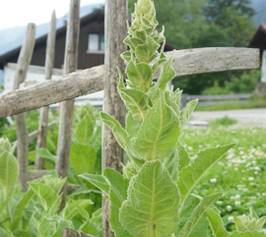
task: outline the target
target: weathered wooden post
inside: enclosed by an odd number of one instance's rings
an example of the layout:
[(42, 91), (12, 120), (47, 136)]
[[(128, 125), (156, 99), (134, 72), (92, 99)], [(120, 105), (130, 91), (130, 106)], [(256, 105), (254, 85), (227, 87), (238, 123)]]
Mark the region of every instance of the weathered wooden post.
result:
[[(52, 77), (53, 68), (54, 64), (55, 51), (56, 31), (56, 15), (54, 10), (51, 17), (50, 28), (50, 30), (47, 39), (46, 57), (45, 64), (45, 79), (49, 81)], [(39, 131), (37, 142), (37, 149), (40, 148), (44, 148), (46, 145), (46, 140), (48, 128), (49, 116), (49, 107), (47, 106), (42, 108), (41, 108), (40, 112)], [(37, 169), (43, 169), (44, 162), (42, 158), (38, 155), (36, 158), (36, 164), (35, 164)]]
[[(104, 111), (114, 116), (124, 125), (124, 115), (125, 113), (123, 105), (117, 91), (118, 75), (117, 68), (123, 70), (124, 64), (119, 55), (126, 50), (126, 48), (123, 41), (127, 33), (127, 27), (128, 13), (127, 0), (106, 0), (105, 3), (105, 60), (106, 70), (104, 80)], [(110, 129), (104, 126), (103, 133), (102, 151), (103, 155), (102, 164), (103, 167), (111, 167), (120, 170), (122, 169), (123, 152), (112, 134)], [(104, 236), (107, 237), (112, 236), (109, 226), (108, 219), (109, 214), (108, 201), (105, 197), (103, 204), (103, 212), (104, 232)]]
[(259, 96), (265, 96), (266, 94), (266, 50), (264, 50), (262, 54), (261, 72), (261, 80), (257, 83), (256, 90), (256, 94)]
[[(66, 177), (68, 172), (71, 140), (72, 130), (72, 122), (74, 107), (74, 100), (70, 99), (61, 103), (60, 106), (59, 132), (58, 138), (57, 159), (56, 168), (57, 172), (60, 177)], [(80, 18), (79, 20), (80, 4), (80, 0), (71, 0), (70, 5), (70, 9), (68, 22), (67, 26), (66, 49), (65, 47), (64, 70), (64, 75), (77, 70), (78, 54), (79, 31), (80, 25), (79, 26)]]
[[(28, 133), (26, 125), (25, 118), (23, 113), (22, 113), (15, 116), (16, 123), (17, 145), (17, 157), (19, 161), (20, 181), (23, 191), (27, 191), (27, 177), (28, 155)], [(18, 60), (14, 81), (13, 90), (17, 90), (19, 88), (20, 84), (24, 82), (26, 78), (28, 67), (30, 63), (32, 57), (35, 41), (35, 33), (36, 29), (35, 24), (31, 23), (27, 27), (26, 36), (25, 40), (22, 46)]]

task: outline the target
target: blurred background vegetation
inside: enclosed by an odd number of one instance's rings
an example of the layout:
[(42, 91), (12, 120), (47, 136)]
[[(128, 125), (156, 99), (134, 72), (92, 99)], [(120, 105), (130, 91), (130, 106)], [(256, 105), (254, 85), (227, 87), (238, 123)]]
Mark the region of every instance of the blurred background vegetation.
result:
[[(253, 18), (256, 11), (252, 8), (250, 0), (158, 0), (154, 0), (157, 10), (157, 17), (160, 24), (165, 26), (166, 30), (167, 43), (177, 49), (223, 46), (242, 47), (247, 47), (256, 30), (256, 26)], [(218, 73), (190, 76), (188, 81), (187, 77), (179, 78), (174, 81), (174, 85), (183, 89), (186, 94), (222, 94), (245, 93), (249, 93), (254, 91), (256, 84), (260, 77), (260, 72), (256, 71), (248, 72), (230, 72)], [(132, 10), (136, 0), (129, 0), (130, 9)]]

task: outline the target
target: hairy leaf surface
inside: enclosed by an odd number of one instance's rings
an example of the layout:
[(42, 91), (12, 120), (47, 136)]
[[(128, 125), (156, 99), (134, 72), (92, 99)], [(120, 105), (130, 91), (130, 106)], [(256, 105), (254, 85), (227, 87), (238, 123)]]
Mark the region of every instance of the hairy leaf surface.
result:
[(109, 191), (110, 205), (110, 224), (112, 229), (115, 234), (116, 237), (130, 237), (130, 235), (122, 226), (119, 220), (119, 210), (123, 202), (126, 200), (127, 196), (128, 180), (123, 177), (120, 173), (112, 169), (107, 168), (104, 172), (105, 177), (107, 178), (111, 185), (110, 192)]
[(229, 233), (226, 230), (224, 226), (224, 224), (219, 212), (216, 208), (208, 208), (207, 213), (208, 220), (214, 237), (229, 237)]
[(143, 237), (168, 236), (175, 231), (177, 218), (178, 198), (178, 193), (177, 188), (171, 179), (166, 169), (162, 165), (160, 161), (150, 161), (145, 163), (138, 175), (133, 178), (130, 182), (127, 201), (124, 202), (120, 210), (120, 221), (125, 229), (126, 229), (134, 236)]
[(18, 169), (18, 165), (16, 160), (14, 156), (10, 153), (7, 151), (2, 151), (0, 154), (0, 187), (2, 190), (3, 197), (2, 203), (6, 202), (10, 197), (10, 196), (13, 192), (17, 182), (19, 173)]
[(117, 120), (108, 114), (103, 112), (101, 114), (101, 118), (103, 122), (111, 128), (114, 136), (115, 136), (116, 140), (121, 147), (126, 151), (130, 150), (129, 149), (128, 144), (129, 144), (128, 135), (125, 130)]
[(131, 113), (132, 117), (138, 121), (143, 121), (147, 110), (150, 107), (151, 103), (149, 97), (142, 92), (142, 91), (135, 89), (126, 89), (123, 82), (121, 81), (120, 81), (118, 89), (121, 97), (129, 112)]
[(110, 184), (107, 179), (103, 176), (102, 175), (88, 174), (81, 174), (83, 175), (79, 175), (79, 177), (87, 181), (107, 194), (109, 193), (110, 185)]
[(190, 217), (183, 228), (182, 229), (180, 233), (180, 237), (189, 237), (190, 234), (197, 225), (201, 219), (208, 207), (214, 203), (220, 196), (220, 194), (214, 194), (204, 198), (192, 212)]
[(173, 153), (178, 140), (179, 134), (179, 123), (175, 113), (172, 110), (165, 102), (165, 99), (162, 93), (155, 103), (146, 116), (142, 125), (137, 135), (136, 140), (134, 145), (134, 149), (138, 152), (140, 158), (144, 158), (147, 160), (163, 159), (163, 158), (167, 157)]
[(189, 165), (182, 169), (179, 174), (178, 181), (178, 186), (180, 193), (181, 198), (183, 204), (193, 189), (198, 183), (204, 175), (216, 162), (220, 160), (223, 156), (233, 145), (225, 145), (227, 146), (223, 146), (216, 148), (208, 149), (199, 153), (197, 158)]

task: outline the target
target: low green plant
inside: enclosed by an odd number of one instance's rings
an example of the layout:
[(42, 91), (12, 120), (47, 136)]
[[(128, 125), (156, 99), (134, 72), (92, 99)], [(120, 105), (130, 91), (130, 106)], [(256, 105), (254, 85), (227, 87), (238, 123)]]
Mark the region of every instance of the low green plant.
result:
[[(121, 72), (118, 88), (121, 97), (127, 109), (126, 123), (125, 128), (113, 117), (105, 113), (101, 114), (102, 119), (112, 130), (117, 141), (125, 151), (127, 159), (122, 174), (110, 168), (105, 169), (102, 175), (83, 174), (81, 177), (96, 186), (110, 199), (110, 214), (109, 219), (111, 227), (116, 237), (171, 237), (176, 236), (181, 237), (210, 236), (208, 229), (208, 223), (204, 213), (220, 198), (221, 193), (213, 193), (207, 196), (194, 195), (194, 191), (203, 177), (214, 164), (221, 160), (232, 145), (219, 146), (198, 152), (196, 160), (191, 158), (185, 150), (182, 141), (183, 126), (189, 120), (191, 113), (196, 106), (197, 101), (190, 102), (184, 109), (180, 108), (181, 91), (170, 91), (167, 86), (168, 82), (175, 77), (175, 71), (172, 65), (172, 60), (165, 57), (164, 50), (165, 39), (162, 32), (158, 32), (154, 3), (150, 0), (139, 0), (136, 5), (129, 33), (124, 42), (128, 46), (129, 50), (122, 54), (126, 67), (126, 81)], [(157, 82), (152, 81), (159, 71), (159, 76)]]
[(237, 120), (231, 118), (227, 116), (224, 117), (216, 119), (210, 121), (210, 125), (214, 127), (221, 126), (231, 126), (237, 124)]
[(91, 217), (91, 207), (93, 203), (90, 199), (86, 198), (71, 196), (68, 197), (64, 209), (60, 211), (60, 206), (62, 201), (61, 192), (62, 188), (65, 183), (65, 179), (58, 178), (55, 175), (45, 176), (40, 179), (35, 180), (29, 183), (29, 187), (27, 193), (22, 193), (18, 185), (18, 165), (16, 159), (13, 154), (13, 149), (10, 143), (5, 139), (1, 139), (0, 142), (0, 236), (7, 237), (45, 237), (49, 236), (54, 237), (62, 237), (63, 230), (66, 228), (71, 228), (86, 233), (86, 231), (93, 232), (93, 226), (87, 222), (91, 219), (95, 221), (95, 216)]
[(230, 100), (223, 103), (219, 103), (211, 105), (201, 105), (197, 107), (197, 110), (200, 111), (210, 111), (229, 110), (249, 109), (262, 108), (266, 108), (266, 100), (265, 96), (259, 97), (261, 96), (254, 96), (249, 99), (244, 101), (234, 100)]
[(265, 232), (263, 229), (264, 225), (266, 222), (266, 217), (262, 217), (260, 218), (255, 214), (257, 213), (250, 211), (252, 212), (248, 215), (244, 215), (237, 217), (234, 218), (235, 230), (229, 233), (224, 227), (223, 221), (220, 215), (218, 210), (214, 208), (210, 208), (207, 210), (207, 214), (211, 229), (214, 237), (265, 237)]

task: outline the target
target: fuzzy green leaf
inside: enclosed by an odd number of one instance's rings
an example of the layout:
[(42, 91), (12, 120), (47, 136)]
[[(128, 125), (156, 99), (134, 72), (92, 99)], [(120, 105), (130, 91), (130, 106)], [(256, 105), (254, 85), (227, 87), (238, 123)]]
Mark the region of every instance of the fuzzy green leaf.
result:
[(118, 143), (124, 150), (128, 151), (128, 143), (129, 145), (128, 135), (124, 128), (121, 125), (117, 120), (108, 114), (103, 112), (101, 114), (101, 118), (104, 123), (111, 128), (114, 136), (115, 136), (116, 140)]
[(95, 127), (96, 121), (94, 116), (92, 112), (88, 110), (78, 122), (75, 127), (74, 134), (74, 139), (76, 143), (84, 144), (88, 144), (89, 142), (89, 140), (93, 133)]
[(143, 123), (138, 132), (136, 138), (134, 146), (133, 144), (134, 149), (138, 152), (140, 158), (144, 158), (148, 160), (162, 159), (169, 156), (173, 153), (176, 148), (177, 143), (179, 135), (179, 122), (174, 111), (165, 103), (164, 95), (161, 94), (160, 96), (153, 106), (149, 111), (146, 116)]
[(4, 204), (9, 199), (13, 192), (17, 182), (19, 173), (18, 169), (18, 165), (16, 160), (14, 156), (10, 153), (7, 151), (2, 151), (0, 154), (0, 187), (2, 190), (2, 200), (1, 200)]
[(36, 151), (36, 155), (37, 155), (43, 158), (44, 159), (48, 160), (54, 163), (56, 162), (56, 156), (51, 153), (47, 148), (37, 148)]
[(130, 235), (122, 226), (119, 220), (119, 210), (122, 205), (122, 203), (127, 199), (128, 180), (123, 177), (120, 173), (112, 169), (107, 168), (104, 172), (105, 177), (107, 178), (111, 185), (111, 186), (109, 194), (110, 204), (110, 217), (109, 219), (112, 230), (115, 234), (116, 237), (126, 237), (124, 236), (130, 237)]
[(68, 202), (67, 202), (62, 214), (63, 214), (64, 218), (68, 220), (74, 219), (74, 217), (79, 215), (80, 216), (85, 220), (87, 220), (90, 216), (90, 215), (87, 210), (89, 206), (93, 205), (93, 202), (89, 199), (69, 199)]
[(88, 182), (107, 194), (109, 193), (110, 185), (110, 184), (107, 179), (103, 176), (102, 175), (88, 174), (81, 174), (83, 175), (79, 175), (79, 177), (87, 181), (89, 181)]
[(225, 229), (223, 221), (220, 215), (218, 210), (215, 208), (208, 208), (207, 213), (208, 219), (212, 232), (214, 236), (215, 237), (229, 237), (229, 233)]
[(125, 229), (126, 229), (134, 236), (142, 237), (165, 236), (170, 236), (175, 230), (177, 218), (178, 198), (178, 192), (177, 188), (171, 179), (166, 169), (162, 165), (160, 161), (150, 161), (145, 163), (140, 171), (130, 182), (128, 193), (128, 199), (123, 204), (120, 210), (120, 221)]
[(266, 221), (266, 217), (263, 217), (259, 218), (256, 213), (251, 211), (252, 212), (248, 215), (243, 215), (238, 217), (234, 217), (234, 221), (236, 226), (236, 230), (240, 232), (249, 232), (247, 231), (259, 232), (263, 231), (263, 227), (264, 227)]
[(160, 45), (159, 43), (155, 41), (152, 37), (148, 36), (146, 41), (144, 44), (137, 46), (135, 50), (136, 58), (139, 62), (145, 63), (149, 63), (151, 61), (156, 57), (157, 51), (159, 49)]
[(95, 149), (91, 146), (89, 145), (76, 143), (72, 143), (71, 147), (70, 158), (70, 166), (73, 171), (78, 175), (84, 173), (95, 173), (97, 157), (97, 153)]
[(25, 209), (29, 203), (33, 196), (33, 194), (32, 190), (28, 190), (21, 198), (17, 204), (13, 213), (12, 217), (11, 228), (14, 229), (16, 228), (20, 221), (24, 213)]
[(131, 61), (128, 65), (126, 69), (127, 74), (128, 78), (128, 83), (131, 88), (135, 89), (146, 92), (150, 87), (152, 82), (152, 71), (151, 67), (147, 64), (143, 63), (136, 64)]
[(194, 111), (197, 106), (198, 102), (198, 99), (196, 99), (191, 101), (190, 101), (182, 111), (181, 114), (181, 120), (182, 124), (186, 124), (190, 119), (193, 111)]
[(180, 237), (189, 237), (190, 234), (197, 225), (201, 219), (203, 215), (209, 206), (213, 204), (220, 196), (220, 194), (214, 194), (204, 198), (192, 212), (190, 217), (180, 232)]
[(172, 64), (172, 59), (168, 60), (163, 64), (163, 66), (160, 75), (158, 79), (158, 85), (161, 89), (165, 89), (167, 85), (167, 83), (174, 79), (176, 75), (176, 72)]
[(225, 145), (227, 146), (223, 146), (216, 148), (208, 149), (199, 153), (198, 156), (192, 163), (181, 170), (178, 178), (178, 182), (177, 182), (182, 201), (183, 204), (192, 191), (193, 189), (198, 183), (201, 179), (214, 164), (221, 159), (224, 155), (233, 145)]
[(142, 91), (134, 89), (126, 89), (123, 82), (121, 80), (118, 87), (119, 93), (126, 107), (131, 114), (133, 118), (139, 121), (143, 121), (146, 112), (149, 107), (150, 107), (151, 103), (151, 102), (148, 96), (143, 93)]
[(178, 161), (179, 169), (181, 170), (188, 165), (189, 165), (190, 161), (189, 155), (188, 154), (185, 148), (180, 144), (179, 143), (178, 150)]

